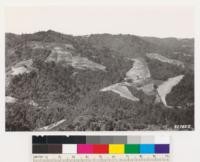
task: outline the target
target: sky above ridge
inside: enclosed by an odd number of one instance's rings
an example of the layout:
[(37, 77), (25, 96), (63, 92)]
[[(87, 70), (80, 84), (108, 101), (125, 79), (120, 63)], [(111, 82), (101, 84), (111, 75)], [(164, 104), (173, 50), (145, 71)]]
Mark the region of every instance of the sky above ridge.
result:
[(31, 33), (44, 30), (53, 30), (67, 34), (80, 35), (84, 35), (98, 33), (125, 34), (133, 34), (143, 36), (170, 37), (177, 37), (181, 38), (190, 37), (194, 37), (194, 11), (192, 7), (180, 6), (97, 6), (45, 6), (41, 7), (37, 6), (15, 7), (7, 7), (5, 10), (5, 31), (14, 33), (18, 34), (23, 33)]

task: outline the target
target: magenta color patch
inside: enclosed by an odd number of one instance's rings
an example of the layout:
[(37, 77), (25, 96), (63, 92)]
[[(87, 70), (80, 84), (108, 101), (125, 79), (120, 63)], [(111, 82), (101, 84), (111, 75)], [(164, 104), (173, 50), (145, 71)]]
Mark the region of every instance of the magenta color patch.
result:
[(85, 154), (93, 153), (93, 145), (91, 144), (78, 144), (77, 146), (77, 150), (78, 154), (84, 154), (87, 153)]

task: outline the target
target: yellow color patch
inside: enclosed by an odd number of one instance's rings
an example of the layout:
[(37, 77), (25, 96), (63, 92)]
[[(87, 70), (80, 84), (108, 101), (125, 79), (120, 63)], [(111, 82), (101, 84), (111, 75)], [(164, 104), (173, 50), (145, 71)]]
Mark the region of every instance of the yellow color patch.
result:
[(109, 154), (124, 154), (124, 144), (109, 144)]

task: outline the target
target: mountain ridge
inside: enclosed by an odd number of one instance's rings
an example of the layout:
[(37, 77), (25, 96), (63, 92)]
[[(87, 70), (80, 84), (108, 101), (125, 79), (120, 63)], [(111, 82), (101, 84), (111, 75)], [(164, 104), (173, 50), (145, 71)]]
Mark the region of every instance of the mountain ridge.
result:
[[(9, 33), (5, 34), (6, 40), (6, 78), (7, 82), (6, 91), (6, 97), (12, 98), (12, 102), (6, 103), (6, 130), (14, 131), (17, 130), (37, 130), (51, 124), (60, 121), (64, 121), (52, 130), (132, 130), (149, 129), (148, 124), (157, 129), (174, 129), (173, 124), (190, 124), (193, 128), (194, 124), (193, 114), (194, 110), (193, 82), (194, 78), (194, 39), (161, 38), (143, 37), (126, 34), (127, 35), (120, 34), (116, 35), (108, 34), (93, 34), (85, 36), (76, 36), (64, 34), (50, 30), (37, 32), (33, 34), (27, 34), (17, 35)], [(173, 85), (165, 96), (165, 104), (163, 98), (159, 100), (159, 93), (158, 88), (163, 84), (168, 86)], [(164, 84), (168, 79), (177, 77), (178, 76), (183, 76), (178, 84)], [(112, 90), (101, 92), (102, 89), (115, 85), (119, 85)], [(147, 57), (147, 53), (155, 53), (153, 59)], [(28, 61), (26, 60), (31, 60), (31, 64), (27, 66), (21, 63)], [(148, 72), (148, 78), (143, 73), (143, 71)], [(133, 96), (139, 100), (133, 101)], [(185, 93), (186, 88), (190, 93)], [(129, 99), (125, 98), (128, 93)], [(29, 113), (33, 114), (31, 118)], [(191, 116), (186, 115), (189, 112)], [(136, 60), (140, 60), (138, 64)]]

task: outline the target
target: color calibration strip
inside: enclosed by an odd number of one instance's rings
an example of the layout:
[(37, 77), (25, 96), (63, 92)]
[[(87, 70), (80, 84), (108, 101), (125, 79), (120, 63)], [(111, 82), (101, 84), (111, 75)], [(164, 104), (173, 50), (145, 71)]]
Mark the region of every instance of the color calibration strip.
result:
[(156, 137), (152, 136), (68, 136), (70, 137), (64, 136), (32, 136), (32, 150), (33, 154), (170, 154), (170, 141), (169, 137), (163, 136)]

